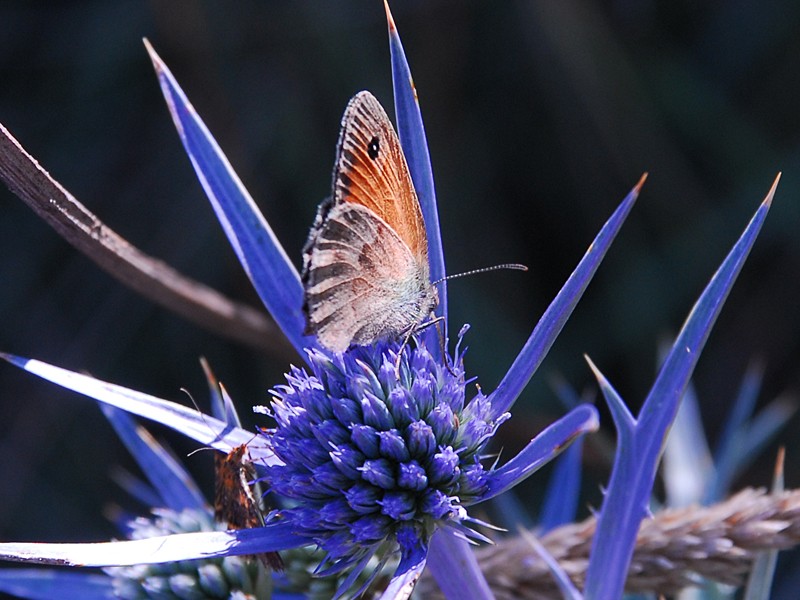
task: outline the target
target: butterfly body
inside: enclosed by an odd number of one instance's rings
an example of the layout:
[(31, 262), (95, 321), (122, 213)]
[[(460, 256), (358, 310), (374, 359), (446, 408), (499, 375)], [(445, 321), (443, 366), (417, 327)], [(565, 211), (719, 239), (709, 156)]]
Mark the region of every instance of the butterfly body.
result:
[(351, 344), (369, 344), (378, 339), (405, 334), (426, 319), (438, 302), (436, 290), (430, 282), (426, 233), (419, 203), (399, 141), (383, 108), (369, 92), (360, 92), (350, 101), (343, 117), (333, 181), (333, 195), (321, 205), (303, 252), (304, 265), (302, 277), (305, 295), (303, 308), (306, 318), (306, 333), (316, 335), (322, 346), (337, 352), (343, 351)]

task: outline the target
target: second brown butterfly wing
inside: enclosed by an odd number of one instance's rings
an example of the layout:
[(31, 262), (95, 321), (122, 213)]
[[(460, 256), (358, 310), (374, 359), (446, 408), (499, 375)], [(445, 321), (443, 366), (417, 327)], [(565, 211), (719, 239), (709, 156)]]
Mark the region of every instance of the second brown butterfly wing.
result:
[[(219, 522), (226, 523), (230, 529), (246, 529), (264, 526), (263, 517), (257, 501), (253, 495), (249, 483), (254, 477), (253, 467), (244, 461), (246, 444), (232, 449), (228, 455), (215, 454), (215, 499), (214, 503), (215, 519)], [(255, 555), (265, 566), (277, 571), (282, 571), (284, 567), (282, 559), (277, 552), (267, 552)]]
[(308, 333), (315, 333), (323, 346), (338, 352), (345, 350), (350, 344), (367, 344), (377, 339), (402, 332), (425, 316), (435, 303), (435, 291), (430, 285), (427, 264), (422, 269), (406, 245), (386, 223), (363, 206), (343, 202), (330, 208), (321, 227), (315, 231), (312, 251), (308, 255), (304, 276), (305, 290), (305, 310), (308, 323)]

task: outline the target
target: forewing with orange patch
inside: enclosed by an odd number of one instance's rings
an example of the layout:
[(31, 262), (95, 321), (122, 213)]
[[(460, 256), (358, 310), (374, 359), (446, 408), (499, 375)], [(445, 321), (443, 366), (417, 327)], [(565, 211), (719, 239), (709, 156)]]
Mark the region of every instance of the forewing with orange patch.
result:
[(349, 202), (361, 205), (371, 210), (391, 227), (411, 250), (411, 254), (427, 264), (427, 237), (419, 203), (399, 140), (386, 113), (378, 101), (370, 92), (362, 91), (351, 99), (343, 116), (334, 175), (334, 204)]

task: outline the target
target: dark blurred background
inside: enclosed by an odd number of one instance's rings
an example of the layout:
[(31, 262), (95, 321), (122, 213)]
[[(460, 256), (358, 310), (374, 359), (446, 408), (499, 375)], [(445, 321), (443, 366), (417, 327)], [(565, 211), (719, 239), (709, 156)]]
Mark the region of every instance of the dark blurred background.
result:
[[(487, 391), (494, 387), (606, 218), (645, 170), (651, 173), (637, 205), (560, 339), (501, 431), (504, 456), (512, 453), (563, 411), (548, 384), (561, 375), (579, 391), (593, 383), (582, 356), (588, 353), (636, 411), (654, 378), (657, 342), (677, 331), (699, 293), (781, 170), (783, 175), (772, 212), (698, 364), (695, 381), (710, 439), (715, 441), (747, 364), (759, 358), (766, 366), (761, 405), (778, 396), (798, 394), (800, 317), (800, 183), (800, 4), (790, 0), (772, 2), (503, 2), (418, 0), (393, 3), (394, 15), (415, 77), (430, 144), (449, 273), (508, 261), (527, 263), (530, 273), (497, 272), (451, 283), (451, 327), (470, 322), (468, 367)], [(328, 192), (341, 113), (352, 94), (367, 87), (391, 110), (391, 81), (384, 11), (381, 2), (108, 2), (88, 0), (74, 3), (8, 2), (0, 3), (0, 119), (50, 173), (120, 235), (180, 270), (239, 300), (259, 303), (214, 217), (174, 131), (141, 40), (148, 37), (189, 95), (296, 263), (318, 203)], [(268, 402), (268, 391), (297, 356), (262, 353), (205, 332), (129, 291), (64, 242), (4, 187), (0, 192), (0, 350), (37, 358), (187, 404), (183, 386), (202, 404), (208, 397), (198, 358), (205, 355), (249, 420), (248, 406)], [(95, 404), (7, 365), (0, 365), (0, 539), (100, 541), (116, 534), (102, 513), (112, 504), (137, 509), (109, 476), (116, 467), (136, 469)], [(736, 485), (768, 485), (777, 444), (787, 444), (787, 486), (800, 486), (797, 418)], [(609, 465), (588, 446), (586, 502), (596, 505)], [(211, 456), (202, 452), (184, 460), (210, 493)], [(534, 514), (545, 477), (534, 476), (520, 494)], [(197, 446), (156, 427), (182, 456)]]

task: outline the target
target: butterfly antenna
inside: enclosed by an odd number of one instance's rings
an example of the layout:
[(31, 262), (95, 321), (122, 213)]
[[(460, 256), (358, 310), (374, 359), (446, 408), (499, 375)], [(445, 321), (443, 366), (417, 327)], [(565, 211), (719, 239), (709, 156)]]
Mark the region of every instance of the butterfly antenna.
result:
[[(197, 411), (202, 421), (209, 429), (213, 433), (214, 433), (218, 438), (219, 434), (215, 433), (211, 425), (206, 422), (204, 414), (188, 389), (184, 388), (180, 388), (180, 391), (187, 395)], [(201, 451), (210, 450), (217, 451), (217, 449), (210, 446), (203, 446), (192, 451), (187, 454), (189, 457)]]
[(509, 269), (510, 270), (528, 271), (528, 267), (522, 264), (510, 263), (505, 263), (492, 266), (471, 270), (465, 272), (449, 275), (433, 282), (432, 285), (437, 285), (440, 283), (454, 279), (473, 275), (492, 271)]

